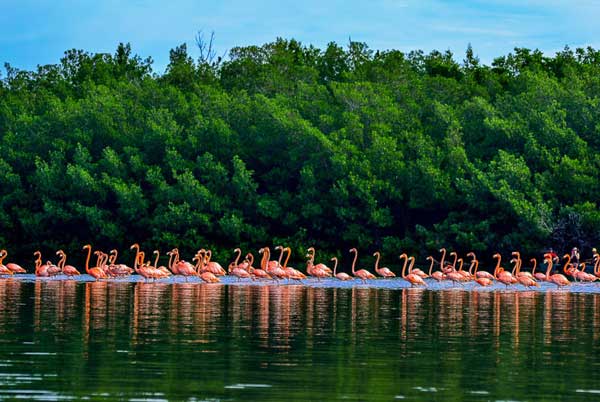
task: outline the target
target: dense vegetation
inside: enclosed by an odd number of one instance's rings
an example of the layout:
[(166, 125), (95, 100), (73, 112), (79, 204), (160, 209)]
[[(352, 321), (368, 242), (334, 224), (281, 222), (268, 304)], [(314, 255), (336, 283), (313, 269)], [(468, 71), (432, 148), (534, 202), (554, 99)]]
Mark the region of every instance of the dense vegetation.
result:
[[(164, 75), (152, 73), (151, 60), (132, 55), (129, 45), (119, 45), (114, 55), (69, 50), (59, 64), (42, 66), (35, 71), (19, 71), (7, 65), (0, 84), (0, 243), (14, 254), (30, 256), (34, 248), (78, 250), (83, 243), (123, 248), (137, 240), (148, 248), (178, 246), (187, 252), (206, 246), (222, 251), (238, 245), (251, 247), (284, 242), (300, 250), (317, 243), (321, 248), (345, 253), (352, 245), (396, 255), (401, 251), (418, 252), (421, 258), (441, 246), (487, 253), (517, 249), (534, 253), (544, 247), (589, 246), (600, 240), (600, 181), (600, 50), (567, 48), (551, 57), (524, 48), (497, 59), (489, 66), (481, 64), (469, 47), (463, 62), (458, 64), (450, 52), (424, 52), (372, 51), (364, 43), (352, 42), (344, 48), (332, 43), (324, 50), (280, 39), (264, 45), (232, 49), (227, 60), (191, 59), (184, 44), (170, 51), (170, 63)], [(220, 259), (229, 258), (229, 249)]]

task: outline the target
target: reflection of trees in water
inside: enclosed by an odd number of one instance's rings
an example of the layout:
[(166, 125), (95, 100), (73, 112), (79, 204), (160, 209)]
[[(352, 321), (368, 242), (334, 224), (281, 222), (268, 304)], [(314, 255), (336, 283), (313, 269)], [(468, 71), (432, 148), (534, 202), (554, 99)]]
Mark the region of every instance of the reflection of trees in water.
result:
[(7, 332), (9, 327), (17, 322), (19, 316), (24, 302), (30, 302), (22, 300), (22, 282), (19, 280), (15, 280), (11, 278), (0, 280), (0, 337), (4, 337)]

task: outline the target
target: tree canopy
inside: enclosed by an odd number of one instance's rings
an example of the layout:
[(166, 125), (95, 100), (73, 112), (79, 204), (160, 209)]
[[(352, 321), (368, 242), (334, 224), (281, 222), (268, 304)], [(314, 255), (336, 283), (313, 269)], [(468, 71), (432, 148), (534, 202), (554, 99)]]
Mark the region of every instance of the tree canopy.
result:
[(298, 251), (312, 245), (334, 252), (355, 246), (396, 254), (401, 250), (426, 255), (442, 246), (485, 253), (514, 250), (536, 252), (545, 247), (590, 246), (600, 241), (600, 181), (600, 50), (566, 48), (552, 57), (535, 50), (518, 48), (487, 66), (479, 61), (470, 45), (461, 64), (451, 52), (372, 51), (365, 43), (353, 42), (344, 47), (332, 42), (323, 50), (293, 40), (280, 39), (263, 45), (233, 48), (225, 60), (193, 60), (184, 44), (170, 51), (170, 62), (164, 74), (152, 73), (152, 61), (133, 54), (129, 44), (119, 44), (114, 55), (68, 50), (58, 64), (38, 67), (36, 71), (22, 71), (7, 65), (0, 86), (0, 246), (29, 257), (34, 249), (78, 248), (89, 241), (101, 247), (125, 247), (135, 241), (162, 248), (174, 246), (190, 251), (204, 246), (219, 250), (285, 242)]

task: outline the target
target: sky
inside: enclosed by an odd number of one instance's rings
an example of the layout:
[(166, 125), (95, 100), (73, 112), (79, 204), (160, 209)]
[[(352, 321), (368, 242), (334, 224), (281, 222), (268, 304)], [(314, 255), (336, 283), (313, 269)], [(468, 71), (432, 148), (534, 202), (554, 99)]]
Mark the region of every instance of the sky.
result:
[(105, 1), (73, 0), (36, 1), (30, 0), (0, 0), (0, 63), (8, 62), (14, 67), (31, 70), (38, 65), (58, 63), (65, 50), (76, 48), (93, 53), (114, 53), (119, 42), (130, 43), (134, 52), (144, 58), (150, 56), (154, 60), (153, 71), (162, 73), (168, 63), (169, 50), (185, 42), (191, 55), (196, 58), (199, 54), (193, 38), (200, 29), (207, 35), (214, 30), (217, 55), (226, 55), (228, 50), (236, 46), (259, 45), (273, 41), (278, 37), (298, 40), (304, 44), (323, 48), (331, 41), (344, 46), (350, 40), (364, 42), (373, 50), (396, 49), (407, 52), (413, 50), (451, 50), (460, 62), (469, 43), (482, 62), (489, 64), (496, 57), (508, 54), (516, 47), (537, 48), (550, 55), (568, 45), (572, 48), (590, 46), (600, 49), (600, 0), (574, 0), (568, 1), (544, 0), (483, 0), (453, 1), (431, 0), (304, 0), (300, 1), (272, 0), (257, 1), (241, 0), (177, 0), (163, 1), (153, 0)]

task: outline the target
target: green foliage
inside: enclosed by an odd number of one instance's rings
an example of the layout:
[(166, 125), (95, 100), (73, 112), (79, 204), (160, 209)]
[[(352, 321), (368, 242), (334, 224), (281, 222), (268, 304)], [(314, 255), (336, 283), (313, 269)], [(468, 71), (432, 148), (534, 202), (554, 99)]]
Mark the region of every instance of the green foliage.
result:
[(355, 246), (392, 253), (401, 251), (429, 253), (443, 246), (486, 253), (516, 249), (533, 252), (547, 246), (594, 245), (600, 240), (600, 216), (598, 212), (600, 156), (600, 52), (593, 49), (565, 49), (552, 57), (521, 48), (485, 67), (470, 46), (461, 65), (450, 52), (373, 51), (364, 43), (350, 42), (347, 49), (332, 42), (323, 50), (291, 40), (279, 39), (262, 46), (235, 47), (224, 62), (193, 61), (184, 44), (170, 51), (170, 62), (164, 75), (152, 75), (151, 60), (133, 55), (129, 44), (119, 44), (114, 55), (69, 50), (57, 65), (41, 66), (35, 71), (20, 71), (7, 65), (0, 83), (0, 241), (14, 255), (30, 254), (34, 248), (69, 247), (76, 249), (89, 241), (101, 247), (125, 247), (136, 241), (158, 247), (179, 246), (185, 253), (207, 245), (219, 253), (237, 246), (256, 248), (276, 241), (292, 245), (296, 253), (311, 245), (331, 251)]

